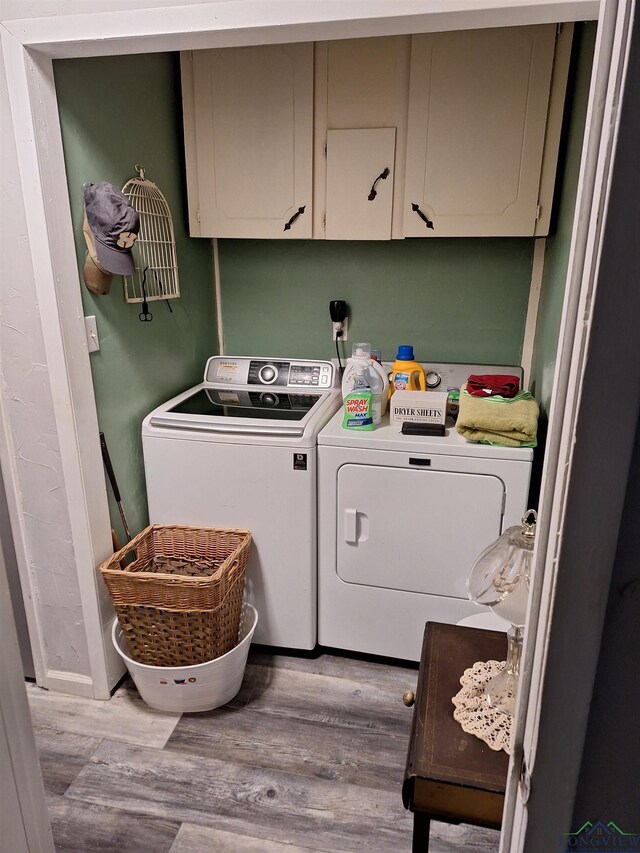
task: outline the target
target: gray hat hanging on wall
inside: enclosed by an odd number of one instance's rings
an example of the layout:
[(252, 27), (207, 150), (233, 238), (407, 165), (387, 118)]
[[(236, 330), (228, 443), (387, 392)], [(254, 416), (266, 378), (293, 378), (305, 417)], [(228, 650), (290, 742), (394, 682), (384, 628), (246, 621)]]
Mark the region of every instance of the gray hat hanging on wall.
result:
[(99, 268), (109, 273), (125, 276), (133, 274), (135, 269), (131, 251), (136, 240), (140, 226), (138, 214), (124, 194), (110, 183), (105, 181), (95, 184), (84, 184), (84, 201), (87, 224), (94, 240), (95, 251)]

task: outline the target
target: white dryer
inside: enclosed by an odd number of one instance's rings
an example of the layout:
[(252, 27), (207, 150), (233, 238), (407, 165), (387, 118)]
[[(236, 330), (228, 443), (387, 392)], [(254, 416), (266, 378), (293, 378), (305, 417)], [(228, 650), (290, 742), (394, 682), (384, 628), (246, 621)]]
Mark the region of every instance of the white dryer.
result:
[(340, 405), (340, 395), (332, 362), (280, 359), (237, 358), (217, 356), (208, 359), (203, 382), (158, 407), (143, 421), (142, 438), (150, 521), (156, 523), (246, 528), (252, 532), (253, 542), (247, 570), (248, 597), (260, 614), (254, 642), (300, 649), (312, 649), (317, 641), (317, 541), (316, 436)]
[[(444, 437), (406, 436), (385, 416), (381, 425), (371, 433), (343, 429), (340, 411), (318, 435), (319, 555), (318, 641), (323, 646), (419, 661), (425, 621), (455, 623), (479, 611), (467, 598), (466, 581), (475, 558), (510, 525), (517, 524), (526, 509), (533, 453), (531, 448), (506, 448), (469, 443), (461, 437), (450, 421)], [(471, 373), (521, 373), (521, 369), (472, 365), (429, 365), (427, 377), (433, 389), (458, 388)]]

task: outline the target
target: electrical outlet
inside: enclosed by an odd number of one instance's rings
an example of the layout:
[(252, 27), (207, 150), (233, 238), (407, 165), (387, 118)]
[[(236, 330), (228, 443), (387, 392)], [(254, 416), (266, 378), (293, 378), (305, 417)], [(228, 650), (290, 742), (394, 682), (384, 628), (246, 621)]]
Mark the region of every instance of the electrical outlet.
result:
[[(342, 334), (339, 340), (344, 341), (348, 341), (348, 331), (349, 319), (347, 315), (342, 322)], [(332, 322), (332, 332), (334, 342), (337, 338), (336, 330), (334, 325)]]

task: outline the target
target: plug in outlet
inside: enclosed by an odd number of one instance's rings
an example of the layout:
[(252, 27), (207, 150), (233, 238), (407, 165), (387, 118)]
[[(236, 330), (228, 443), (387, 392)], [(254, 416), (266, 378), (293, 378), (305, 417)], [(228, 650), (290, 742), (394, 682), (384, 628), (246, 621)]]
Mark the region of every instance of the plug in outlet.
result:
[(329, 312), (332, 322), (333, 336), (333, 340), (348, 340), (348, 308), (347, 303), (343, 300), (331, 300), (329, 304)]
[(338, 328), (341, 324), (342, 330), (342, 334), (338, 340), (344, 341), (348, 341), (348, 329), (349, 319), (346, 315), (344, 319), (341, 323), (335, 322), (332, 325), (333, 335), (332, 339), (335, 341), (337, 338), (337, 334)]

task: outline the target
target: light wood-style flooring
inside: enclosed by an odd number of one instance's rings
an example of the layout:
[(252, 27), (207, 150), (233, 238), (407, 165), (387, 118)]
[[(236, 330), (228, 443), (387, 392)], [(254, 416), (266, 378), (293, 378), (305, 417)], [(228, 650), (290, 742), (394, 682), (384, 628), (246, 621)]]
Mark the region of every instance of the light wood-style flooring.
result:
[[(301, 851), (411, 851), (412, 815), (402, 807), (401, 790), (412, 710), (403, 706), (402, 693), (416, 687), (418, 669), (325, 654), (315, 658), (274, 654), (252, 649), (241, 691), (229, 705), (208, 713), (174, 715), (150, 709), (142, 702), (130, 680), (124, 683), (107, 703), (49, 693), (29, 683), (28, 693), (57, 851), (130, 851), (134, 853), (200, 853), (204, 851), (274, 853)], [(431, 853), (496, 853), (499, 839), (496, 831), (433, 823)]]

